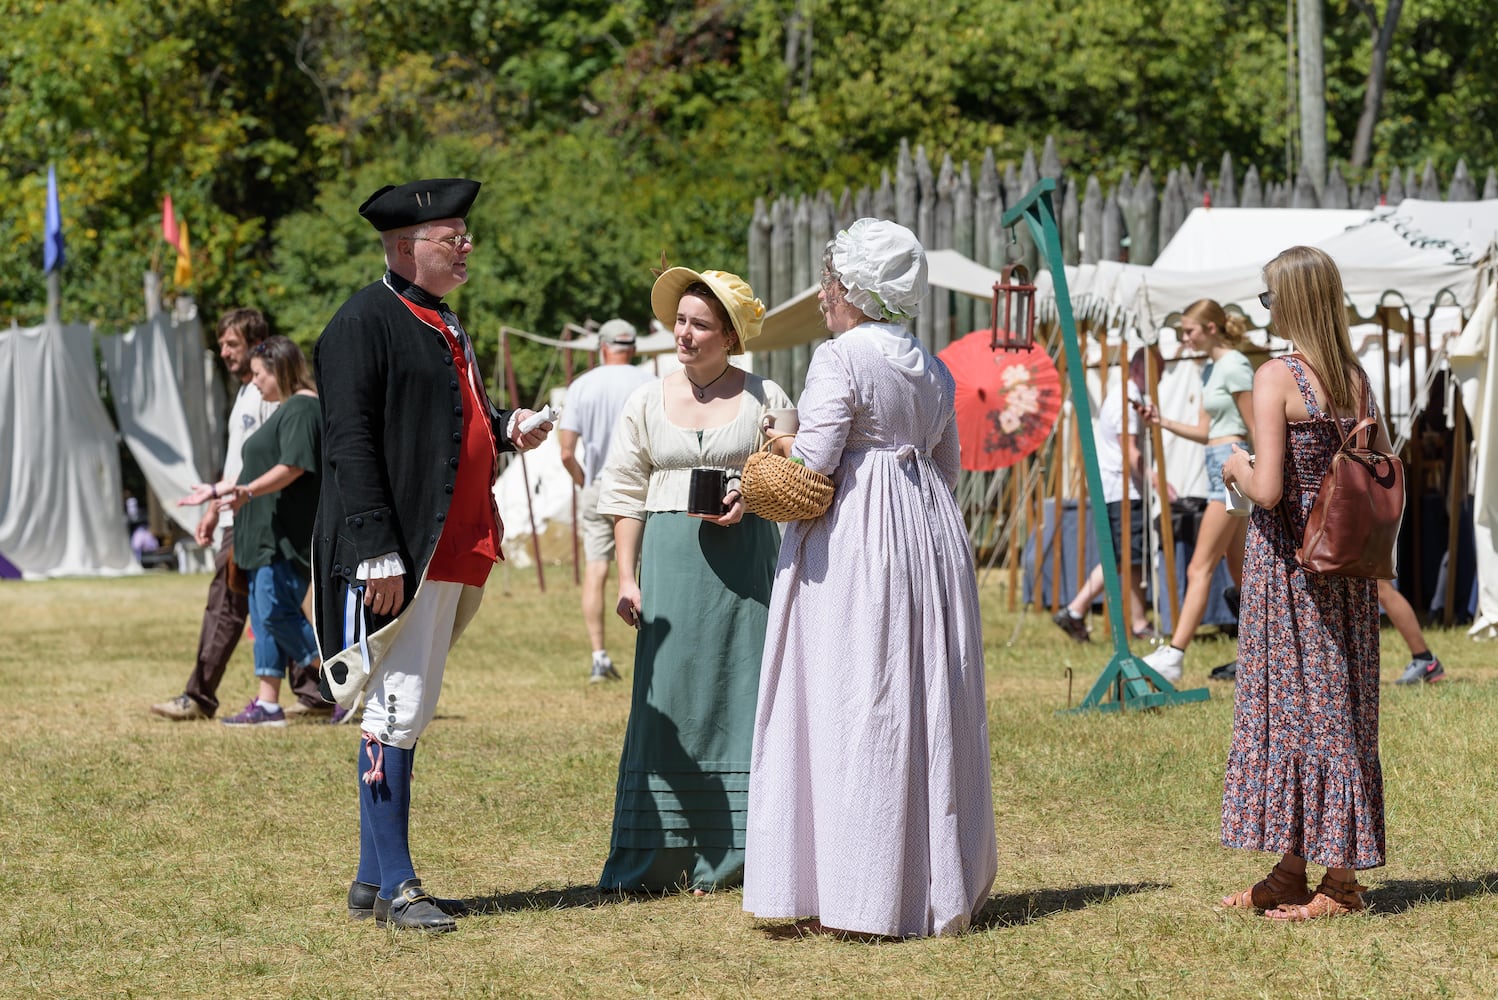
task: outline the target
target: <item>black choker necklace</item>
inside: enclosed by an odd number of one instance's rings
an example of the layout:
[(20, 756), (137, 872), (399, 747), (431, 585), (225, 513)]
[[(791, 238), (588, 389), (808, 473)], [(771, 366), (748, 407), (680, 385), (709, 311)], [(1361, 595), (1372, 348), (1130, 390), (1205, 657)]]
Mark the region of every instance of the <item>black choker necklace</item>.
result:
[(705, 391), (712, 385), (726, 375), (732, 366), (731, 363), (725, 364), (725, 369), (712, 379), (700, 386), (692, 380), (690, 375), (683, 368), (683, 373), (687, 380), (694, 388), (696, 397), (699, 401), (705, 399)]

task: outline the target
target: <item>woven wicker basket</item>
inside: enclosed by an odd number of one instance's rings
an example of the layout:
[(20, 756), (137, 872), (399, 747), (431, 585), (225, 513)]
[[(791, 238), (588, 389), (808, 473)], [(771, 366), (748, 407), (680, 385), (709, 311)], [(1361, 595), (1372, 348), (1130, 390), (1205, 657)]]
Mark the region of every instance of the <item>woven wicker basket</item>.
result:
[(744, 464), (740, 491), (746, 511), (767, 519), (782, 522), (815, 518), (825, 513), (832, 501), (834, 489), (832, 481), (826, 476), (807, 468), (800, 463), (774, 453), (770, 449), (775, 439), (792, 436), (784, 434), (770, 434), (763, 449), (749, 455)]

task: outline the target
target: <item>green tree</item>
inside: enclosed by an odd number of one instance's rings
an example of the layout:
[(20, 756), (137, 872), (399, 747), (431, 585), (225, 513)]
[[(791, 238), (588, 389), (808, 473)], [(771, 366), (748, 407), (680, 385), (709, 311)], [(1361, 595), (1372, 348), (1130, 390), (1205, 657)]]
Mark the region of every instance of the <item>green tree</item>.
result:
[[(124, 323), (142, 314), (141, 271), (171, 257), (159, 238), (161, 197), (168, 192), (191, 228), (195, 278), (193, 291), (208, 303), (254, 300), (250, 290), (262, 281), (268, 223), (312, 199), (309, 168), (300, 155), (310, 111), (304, 86), (289, 77), (280, 55), (289, 51), (287, 23), (271, 0), (224, 4), (203, 0), (169, 6), (138, 0), (103, 4), (66, 0), (47, 3), (3, 0), (9, 31), (0, 51), (0, 173), (22, 191), (38, 190), (48, 162), (57, 163), (69, 251), (64, 300), (64, 318)], [(0, 229), (29, 235), (33, 251), (20, 267), (0, 277), (0, 304), (17, 316), (40, 316), (39, 281), (42, 198), (38, 195), (0, 208)]]
[[(115, 0), (0, 0), (0, 173), (16, 194), (0, 207), (0, 233), (16, 261), (0, 278), (0, 311), (30, 323), (42, 316), (41, 236), (46, 164), (57, 164), (69, 250), (63, 315), (122, 326), (141, 315), (140, 272), (155, 262), (169, 272), (172, 255), (159, 238), (160, 197), (168, 191), (193, 231), (195, 294), (207, 315), (240, 303), (267, 307), (278, 328), (309, 344), (344, 297), (381, 272), (378, 244), (355, 210), (374, 188), (420, 175), (474, 175), (487, 184), (470, 223), (479, 238), (471, 282), (454, 296), (490, 368), (502, 323), (551, 335), (584, 318), (648, 320), (649, 269), (665, 251), (672, 263), (743, 270), (745, 231), (755, 196), (876, 184), (903, 139), (975, 165), (988, 147), (1010, 162), (1054, 134), (1070, 172), (1115, 178), (1148, 162), (1158, 174), (1182, 162), (1215, 165), (1224, 151), (1275, 178), (1294, 145), (1293, 87), (1287, 88), (1284, 0), (1037, 0), (1023, 5), (967, 0), (682, 0), (667, 5), (636, 0), (402, 0)], [(1389, 44), (1383, 112), (1372, 132), (1372, 166), (1382, 171), (1432, 158), (1444, 173), (1463, 155), (1480, 171), (1498, 148), (1497, 62), (1481, 6), (1454, 0), (1406, 0)], [(1325, 11), (1327, 131), (1331, 157), (1347, 159), (1362, 110), (1372, 57), (1371, 15), (1387, 16), (1389, 0), (1332, 0)], [(555, 355), (532, 347), (516, 349), (527, 399), (543, 388)]]

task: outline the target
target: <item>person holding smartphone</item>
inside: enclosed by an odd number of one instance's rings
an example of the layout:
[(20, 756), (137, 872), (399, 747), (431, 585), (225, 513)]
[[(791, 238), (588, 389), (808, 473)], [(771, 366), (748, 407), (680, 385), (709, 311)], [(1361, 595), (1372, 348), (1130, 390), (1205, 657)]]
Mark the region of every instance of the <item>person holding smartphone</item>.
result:
[(1240, 350), (1248, 326), (1242, 316), (1229, 317), (1217, 302), (1203, 298), (1186, 307), (1179, 322), (1182, 346), (1207, 357), (1199, 419), (1194, 423), (1166, 419), (1152, 406), (1146, 407), (1146, 420), (1174, 434), (1205, 445), (1209, 495), (1187, 571), (1187, 589), (1169, 644), (1144, 657), (1146, 663), (1173, 685), (1182, 678), (1185, 651), (1203, 620), (1217, 564), (1226, 557), (1235, 587), (1241, 582), (1246, 520), (1228, 514), (1222, 468), (1235, 447), (1250, 452), (1254, 428), (1252, 397), (1254, 367)]
[[(1143, 582), (1149, 557), (1145, 550), (1144, 460), (1137, 438), (1142, 418), (1148, 410), (1143, 397), (1147, 390), (1146, 367), (1151, 354), (1156, 373), (1162, 366), (1157, 346), (1138, 349), (1130, 360), (1127, 379), (1116, 394), (1109, 395), (1097, 409), (1093, 420), (1095, 445), (1112, 540), (1122, 579), (1127, 564), (1130, 632), (1135, 639), (1153, 639), (1157, 635), (1145, 612), (1148, 606)], [(1053, 622), (1077, 642), (1090, 641), (1085, 615), (1105, 589), (1104, 568), (1099, 562), (1079, 588), (1070, 603), (1052, 617)], [(1129, 552), (1124, 552), (1122, 537), (1124, 484), (1126, 469), (1131, 487)]]

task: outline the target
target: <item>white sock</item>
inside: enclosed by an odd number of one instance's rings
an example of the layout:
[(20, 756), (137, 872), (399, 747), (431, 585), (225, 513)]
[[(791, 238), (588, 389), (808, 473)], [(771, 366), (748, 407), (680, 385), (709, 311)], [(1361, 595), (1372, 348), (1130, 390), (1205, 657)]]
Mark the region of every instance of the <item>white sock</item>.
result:
[(279, 706), (277, 701), (272, 701), (268, 702), (263, 699), (257, 698), (257, 703), (263, 708), (267, 710), (279, 710)]
[(1183, 662), (1185, 652), (1172, 646), (1167, 645), (1151, 655), (1163, 662)]
[(593, 663), (607, 662), (611, 662), (606, 650), (602, 649), (595, 649), (592, 654)]

